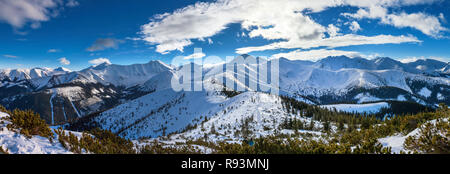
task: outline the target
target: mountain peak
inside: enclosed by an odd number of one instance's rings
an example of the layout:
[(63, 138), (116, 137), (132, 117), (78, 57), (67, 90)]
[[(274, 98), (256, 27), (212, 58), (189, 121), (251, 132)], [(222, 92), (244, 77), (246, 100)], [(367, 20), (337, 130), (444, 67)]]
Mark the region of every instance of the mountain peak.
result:
[(106, 68), (111, 65), (113, 64), (106, 62), (96, 65), (92, 66), (92, 69), (97, 70), (101, 70)]
[(58, 71), (67, 72), (71, 72), (71, 70), (63, 67), (59, 67), (55, 69), (54, 70), (54, 71)]

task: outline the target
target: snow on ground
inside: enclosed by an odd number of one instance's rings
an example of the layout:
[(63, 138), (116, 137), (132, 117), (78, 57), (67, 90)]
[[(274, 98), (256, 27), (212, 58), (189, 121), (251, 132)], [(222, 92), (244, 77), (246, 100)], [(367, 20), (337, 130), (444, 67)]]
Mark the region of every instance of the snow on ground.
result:
[(431, 91), (427, 88), (425, 87), (421, 89), (418, 94), (427, 98), (431, 96), (432, 91)]
[(415, 130), (406, 135), (399, 134), (392, 136), (387, 137), (378, 139), (379, 142), (385, 147), (391, 147), (392, 152), (397, 154), (401, 152), (399, 151), (405, 151), (403, 145), (406, 139), (407, 138), (411, 136), (415, 136), (419, 134), (419, 129), (415, 129)]
[(379, 98), (373, 96), (368, 93), (361, 93), (357, 95), (353, 98), (355, 99), (358, 99), (358, 103), (360, 103), (369, 102), (383, 100)]
[(326, 108), (330, 110), (333, 110), (334, 108), (338, 111), (354, 113), (375, 113), (379, 112), (382, 108), (388, 108), (389, 106), (390, 105), (386, 102), (380, 102), (380, 103), (360, 104), (345, 104), (325, 105), (321, 105), (322, 108)]
[(50, 101), (49, 101), (51, 108), (51, 124), (54, 125), (54, 113), (53, 104), (53, 100), (56, 95), (55, 89), (52, 89), (53, 92), (50, 98)]
[(57, 91), (56, 92), (57, 94), (61, 96), (64, 96), (69, 98), (74, 99), (82, 98), (83, 95), (85, 95), (82, 88), (78, 86), (75, 86), (71, 87), (65, 87), (55, 88), (51, 90)]
[(440, 93), (437, 94), (437, 99), (442, 101), (446, 99), (446, 97)]
[[(391, 149), (393, 153), (400, 153), (400, 151), (408, 152), (408, 151), (404, 149), (404, 143), (407, 138), (412, 136), (416, 136), (420, 134), (420, 128), (416, 128), (416, 129), (412, 131), (406, 135), (399, 134), (383, 138), (378, 139), (379, 142), (385, 147), (389, 147), (393, 148)], [(437, 120), (432, 120), (428, 122), (436, 125)], [(448, 119), (444, 119), (444, 121), (449, 121)]]
[(72, 106), (78, 117), (81, 117), (80, 113), (72, 101), (72, 100), (69, 99), (70, 102)]
[(28, 138), (21, 134), (14, 131), (10, 131), (5, 127), (11, 122), (4, 120), (8, 115), (0, 112), (0, 146), (10, 154), (70, 154), (71, 152), (67, 150), (58, 142), (56, 137), (53, 143), (49, 141), (49, 139), (44, 137), (38, 136), (33, 136), (32, 138)]
[(404, 95), (398, 95), (397, 100), (398, 101), (407, 101), (407, 100)]

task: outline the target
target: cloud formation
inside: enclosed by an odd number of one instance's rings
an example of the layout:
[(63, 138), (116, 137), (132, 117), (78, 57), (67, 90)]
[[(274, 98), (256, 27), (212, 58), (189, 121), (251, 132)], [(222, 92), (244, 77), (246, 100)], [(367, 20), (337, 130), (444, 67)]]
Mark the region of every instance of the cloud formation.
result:
[(59, 52), (62, 50), (56, 49), (50, 49), (46, 52), (50, 53), (54, 53)]
[(350, 24), (350, 26), (349, 28), (352, 32), (356, 33), (357, 31), (361, 30), (361, 28), (358, 22), (354, 21), (353, 20)]
[(292, 60), (304, 60), (317, 61), (317, 60), (331, 56), (342, 56), (353, 57), (357, 57), (361, 56), (359, 52), (349, 51), (336, 50), (320, 49), (315, 49), (317, 50), (312, 50), (306, 51), (296, 50), (291, 52), (285, 53), (281, 53), (273, 55), (272, 58), (286, 58)]
[[(41, 22), (44, 22), (50, 20), (50, 18), (58, 16), (59, 12), (65, 5), (63, 0), (0, 0), (0, 22), (5, 22), (9, 24), (15, 28), (21, 28), (28, 24), (33, 28), (39, 28)], [(78, 2), (73, 0), (69, 0), (69, 4), (78, 4)], [(69, 7), (74, 7), (70, 6), (66, 5)]]
[(263, 46), (255, 47), (246, 47), (237, 49), (237, 54), (246, 54), (251, 52), (260, 51), (282, 49), (297, 49), (295, 48), (308, 49), (322, 47), (333, 48), (349, 46), (356, 45), (370, 45), (385, 44), (390, 43), (388, 44), (412, 43), (418, 43), (423, 42), (412, 36), (396, 36), (388, 35), (366, 36), (350, 34), (346, 35), (326, 38), (318, 40), (306, 41), (300, 41), (296, 40), (283, 42), (278, 42)]
[(389, 13), (388, 7), (398, 5), (396, 6), (406, 5), (427, 4), (439, 1), (440, 0), (425, 0), (421, 1), (417, 0), (406, 0), (402, 1), (398, 0), (391, 0), (389, 1), (375, 1), (371, 3), (367, 6), (363, 6), (355, 13), (344, 13), (343, 16), (351, 17), (357, 19), (378, 19), (383, 24), (391, 25), (398, 28), (403, 28), (407, 27), (412, 28), (418, 30), (427, 35), (433, 37), (437, 38), (441, 36), (444, 31), (448, 31), (448, 29), (442, 26), (441, 22), (439, 21), (439, 17), (433, 16), (422, 12), (414, 13), (409, 14), (404, 12), (398, 13)]
[(435, 56), (427, 57), (422, 56), (418, 57), (412, 57), (402, 58), (398, 60), (403, 63), (408, 63), (415, 62), (419, 60), (422, 60), (431, 59), (443, 62), (449, 62), (450, 60), (450, 58), (438, 57), (433, 57)]
[(79, 6), (79, 2), (78, 2), (74, 0), (68, 0), (68, 2), (66, 4), (67, 7), (74, 7)]
[[(446, 30), (440, 23), (437, 17), (422, 13), (415, 13), (409, 14), (405, 13), (395, 14), (388, 13), (388, 8), (429, 3), (433, 3), (439, 0), (325, 0), (321, 1), (299, 0), (260, 0), (256, 1), (250, 0), (218, 0), (210, 3), (201, 2), (179, 9), (171, 13), (166, 13), (154, 16), (150, 22), (141, 27), (142, 39), (152, 45), (156, 45), (156, 51), (163, 54), (176, 50), (183, 52), (184, 47), (194, 44), (192, 40), (203, 40), (211, 37), (226, 29), (229, 24), (240, 24), (242, 29), (246, 30), (250, 38), (260, 37), (274, 42), (270, 44), (256, 47), (239, 48), (236, 53), (248, 53), (254, 51), (261, 51), (270, 49), (291, 48), (331, 47), (367, 44), (380, 44), (414, 42), (419, 41), (413, 36), (395, 36), (384, 34), (375, 36), (345, 35), (341, 36), (337, 27), (333, 25), (326, 27), (318, 23), (308, 15), (312, 13), (318, 13), (326, 9), (345, 5), (359, 8), (357, 14), (342, 14), (351, 18), (360, 19), (364, 18), (377, 19), (382, 19), (382, 23), (392, 25), (399, 28), (410, 27), (418, 30), (430, 36), (437, 37), (441, 32)], [(353, 32), (360, 30), (359, 24), (352, 23)], [(421, 25), (417, 20), (424, 21)], [(339, 41), (346, 44), (335, 43)]]
[(104, 63), (111, 64), (110, 60), (107, 58), (98, 58), (96, 59), (90, 60), (89, 63), (94, 65), (98, 65)]
[(201, 53), (195, 53), (191, 55), (184, 57), (184, 59), (197, 59), (202, 58), (206, 56), (205, 54), (200, 52)]
[(87, 48), (86, 50), (90, 52), (100, 51), (111, 48), (117, 49), (120, 46), (118, 45), (122, 43), (125, 41), (112, 38), (100, 38), (95, 41), (94, 44)]
[(3, 57), (10, 58), (18, 58), (18, 56), (10, 55), (3, 55)]
[(61, 57), (63, 58), (59, 58), (58, 60), (60, 64), (65, 65), (70, 65), (71, 62), (65, 57)]

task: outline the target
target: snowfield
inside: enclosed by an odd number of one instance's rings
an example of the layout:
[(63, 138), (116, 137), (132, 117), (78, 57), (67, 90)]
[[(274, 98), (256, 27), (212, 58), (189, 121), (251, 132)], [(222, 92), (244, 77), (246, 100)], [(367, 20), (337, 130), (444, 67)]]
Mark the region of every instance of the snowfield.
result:
[(433, 91), (431, 91), (427, 88), (425, 87), (421, 89), (418, 94), (420, 94), (422, 96), (427, 97), (427, 98), (431, 96), (432, 92)]

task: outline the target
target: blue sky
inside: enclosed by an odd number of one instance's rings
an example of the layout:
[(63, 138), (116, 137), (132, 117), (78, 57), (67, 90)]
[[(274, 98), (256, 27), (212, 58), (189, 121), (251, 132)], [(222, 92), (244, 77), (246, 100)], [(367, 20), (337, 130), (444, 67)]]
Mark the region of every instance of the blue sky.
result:
[(272, 57), (283, 56), (291, 59), (314, 60), (331, 55), (345, 55), (372, 58), (379, 56), (389, 57), (404, 61), (422, 58), (432, 58), (450, 62), (450, 30), (450, 2), (442, 0), (427, 0), (423, 1), (409, 0), (386, 0), (382, 1), (344, 0), (339, 4), (335, 4), (330, 0), (317, 1), (287, 0), (271, 1), (225, 0), (213, 1), (175, 0), (157, 1), (135, 0), (49, 0), (42, 1), (26, 0), (0, 0), (0, 52), (0, 68), (64, 67), (74, 70), (79, 70), (103, 61), (107, 61), (117, 64), (145, 63), (151, 60), (161, 60), (169, 64), (174, 56), (190, 56), (196, 47), (202, 48), (206, 56), (216, 55), (222, 57), (246, 53), (251, 55)]

